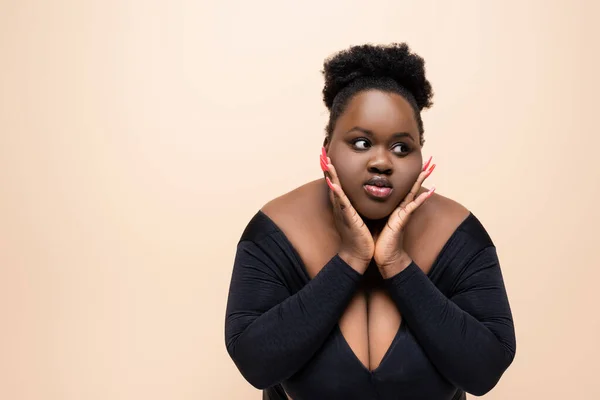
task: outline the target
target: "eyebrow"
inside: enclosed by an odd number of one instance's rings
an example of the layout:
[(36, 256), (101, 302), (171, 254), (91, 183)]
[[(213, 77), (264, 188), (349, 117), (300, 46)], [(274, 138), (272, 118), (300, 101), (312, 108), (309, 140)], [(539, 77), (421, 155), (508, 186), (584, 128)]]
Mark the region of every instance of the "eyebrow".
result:
[[(353, 128), (346, 132), (346, 134), (348, 134), (354, 131), (358, 131), (372, 138), (376, 135), (370, 130), (362, 128), (358, 126), (353, 127)], [(394, 133), (392, 136), (393, 139), (397, 139), (407, 137), (412, 141), (414, 142), (414, 140), (410, 133), (406, 132), (397, 132), (399, 133)]]

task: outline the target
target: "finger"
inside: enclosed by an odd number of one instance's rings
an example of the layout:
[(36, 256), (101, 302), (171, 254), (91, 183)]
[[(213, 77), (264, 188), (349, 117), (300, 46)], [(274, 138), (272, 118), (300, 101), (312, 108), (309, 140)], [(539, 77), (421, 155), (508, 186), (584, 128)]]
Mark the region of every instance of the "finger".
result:
[(334, 183), (330, 180), (330, 182), (333, 188), (332, 190), (334, 194), (336, 202), (339, 206), (341, 210), (349, 212), (348, 216), (352, 215), (353, 208), (348, 198), (342, 189), (338, 184)]
[[(431, 174), (435, 168), (437, 164), (433, 164), (430, 168), (421, 172), (418, 177), (410, 191), (404, 199), (400, 205), (400, 206), (404, 207), (415, 199), (423, 183)], [(429, 160), (426, 165), (426, 167), (429, 163)]]
[(436, 188), (432, 187), (430, 190), (421, 194), (413, 201), (402, 207), (398, 207), (393, 214), (393, 218), (389, 220), (388, 224), (391, 229), (396, 232), (404, 227), (408, 220), (411, 214), (417, 209), (435, 192)]
[(335, 188), (332, 183), (329, 177), (327, 175), (325, 178), (328, 185), (332, 192), (335, 192)]
[(333, 187), (332, 191), (334, 196), (332, 202), (338, 209), (342, 211), (348, 224), (356, 224), (360, 222), (361, 228), (364, 224), (364, 223), (354, 208), (343, 190), (336, 170), (332, 163), (330, 158), (326, 157), (323, 161), (326, 161), (324, 166), (326, 167), (330, 177), (329, 184)]
[(330, 163), (326, 165), (329, 169), (329, 173), (332, 178), (330, 182), (334, 188), (333, 191), (335, 195), (336, 202), (339, 207), (345, 214), (349, 221), (356, 221), (357, 214), (350, 201), (344, 192), (342, 188), (334, 166)]
[(417, 180), (413, 186), (413, 188), (411, 191), (413, 198), (415, 197), (424, 181), (429, 177), (435, 168), (437, 164), (433, 164), (430, 168), (421, 172), (418, 177)]
[(432, 156), (430, 156), (429, 160), (425, 163), (422, 169), (422, 171), (426, 171), (432, 159)]
[(341, 205), (344, 209), (349, 208), (353, 208), (348, 198), (342, 188), (341, 183), (337, 174), (335, 167), (329, 162), (328, 166), (330, 174), (332, 177), (332, 182), (339, 190), (336, 191)]
[(435, 189), (434, 187), (433, 190), (420, 194), (415, 200), (408, 204), (405, 210), (407, 214), (408, 215), (412, 214), (415, 210), (419, 208), (431, 195)]
[(329, 170), (329, 169), (326, 163), (321, 156), (320, 160), (321, 170), (322, 168), (323, 172), (328, 172)]
[(328, 194), (332, 203), (335, 203), (335, 198), (334, 194), (335, 190), (329, 177), (330, 177), (329, 167), (328, 166), (326, 160), (323, 155), (324, 149), (321, 155), (320, 153), (320, 166), (323, 172), (326, 179), (327, 184), (330, 189), (328, 192)]
[(325, 167), (326, 167), (330, 177), (330, 181), (336, 188), (340, 188), (335, 190), (336, 196), (340, 199), (345, 196), (341, 187), (341, 184), (337, 175), (337, 172), (335, 168), (331, 162), (329, 157), (327, 157), (325, 163)]
[(425, 202), (435, 191), (435, 187), (432, 187), (429, 191), (421, 193), (415, 200), (411, 202), (400, 210), (404, 212), (402, 214), (405, 218), (409, 216)]
[(341, 210), (342, 209), (346, 208), (342, 205), (342, 199), (345, 195), (342, 190), (340, 186), (332, 182), (332, 181), (329, 177), (325, 177), (328, 185), (331, 190), (330, 191), (332, 201), (335, 206), (340, 206)]
[(336, 192), (336, 187), (328, 176), (326, 176), (325, 179), (330, 190), (329, 189), (329, 194), (331, 202), (335, 205), (339, 202), (338, 197), (339, 197), (337, 193)]
[(433, 164), (426, 172), (427, 172), (426, 178), (429, 177), (435, 168), (437, 164)]
[(326, 160), (326, 165), (329, 171), (332, 178), (332, 182), (341, 187), (341, 184), (339, 180), (335, 166), (331, 163), (331, 159), (328, 157)]

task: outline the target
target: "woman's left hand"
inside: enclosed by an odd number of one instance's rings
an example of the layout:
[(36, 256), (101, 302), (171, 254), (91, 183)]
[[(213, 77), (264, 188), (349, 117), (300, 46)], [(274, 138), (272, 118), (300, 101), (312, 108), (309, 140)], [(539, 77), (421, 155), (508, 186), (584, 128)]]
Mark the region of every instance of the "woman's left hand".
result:
[(412, 188), (405, 198), (389, 217), (386, 225), (378, 236), (375, 245), (374, 256), (374, 260), (378, 267), (383, 278), (388, 278), (400, 272), (410, 264), (410, 258), (404, 250), (403, 242), (404, 230), (412, 213), (422, 205), (435, 191), (434, 187), (428, 191), (424, 192), (417, 196), (422, 184), (425, 180), (434, 171), (435, 163), (428, 170), (427, 168), (431, 160), (426, 163)]

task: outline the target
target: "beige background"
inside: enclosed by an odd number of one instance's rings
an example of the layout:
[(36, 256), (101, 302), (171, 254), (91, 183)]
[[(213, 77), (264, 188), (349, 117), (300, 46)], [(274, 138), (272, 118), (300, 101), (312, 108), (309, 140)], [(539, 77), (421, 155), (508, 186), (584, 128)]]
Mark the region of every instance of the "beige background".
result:
[(423, 156), (435, 155), (438, 167), (431, 179), (441, 193), (462, 202), (482, 220), (498, 246), (517, 329), (517, 359), (486, 399), (597, 399), (600, 350), (598, 207), (600, 172), (598, 165), (599, 3), (594, 1), (370, 1), (234, 1), (54, 1), (0, 0), (0, 399), (66, 399), (260, 399), (259, 393), (243, 380), (226, 353), (223, 335), (226, 298), (236, 243), (247, 221), (268, 200), (321, 175), (317, 162), (327, 115), (321, 100), (323, 58), (352, 44), (406, 41), (426, 59), (428, 75), (436, 92), (434, 108), (424, 114), (427, 141)]

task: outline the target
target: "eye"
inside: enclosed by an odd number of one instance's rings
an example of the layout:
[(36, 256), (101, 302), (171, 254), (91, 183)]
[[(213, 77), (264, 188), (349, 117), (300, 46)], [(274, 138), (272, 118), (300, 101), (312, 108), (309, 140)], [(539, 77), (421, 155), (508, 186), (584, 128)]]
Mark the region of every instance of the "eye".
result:
[(407, 153), (411, 150), (410, 149), (406, 144), (402, 143), (397, 143), (393, 148), (393, 152), (398, 155), (402, 155)]
[(365, 139), (358, 139), (353, 142), (354, 147), (360, 150), (366, 150), (369, 146), (370, 148), (370, 143)]

